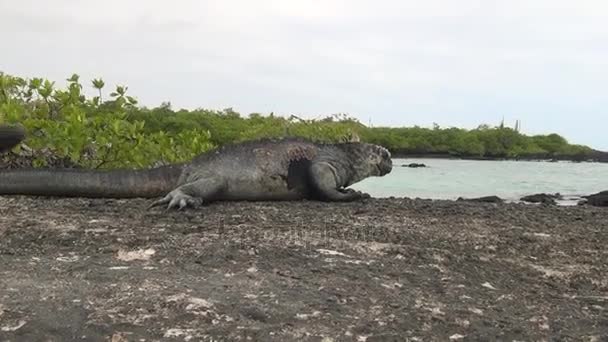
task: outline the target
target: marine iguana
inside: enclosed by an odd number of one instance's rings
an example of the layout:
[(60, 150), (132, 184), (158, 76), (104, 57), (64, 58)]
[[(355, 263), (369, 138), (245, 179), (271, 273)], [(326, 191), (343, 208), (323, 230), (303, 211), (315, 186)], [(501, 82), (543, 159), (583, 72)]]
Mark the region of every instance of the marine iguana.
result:
[(203, 202), (222, 200), (292, 200), (309, 199), (327, 201), (353, 201), (371, 196), (346, 187), (369, 177), (386, 175), (392, 171), (392, 162), (390, 152), (382, 146), (358, 142), (330, 144), (314, 142), (299, 138), (259, 140), (224, 146), (197, 156), (190, 162), (148, 169), (129, 170), (37, 169), (4, 171), (0, 172), (0, 195), (12, 194), (54, 196), (123, 198), (138, 197), (164, 197), (152, 203), (150, 207), (167, 204), (167, 209), (195, 206)]
[(22, 141), (25, 137), (25, 131), (22, 127), (16, 126), (0, 125), (0, 152), (4, 152), (11, 149)]

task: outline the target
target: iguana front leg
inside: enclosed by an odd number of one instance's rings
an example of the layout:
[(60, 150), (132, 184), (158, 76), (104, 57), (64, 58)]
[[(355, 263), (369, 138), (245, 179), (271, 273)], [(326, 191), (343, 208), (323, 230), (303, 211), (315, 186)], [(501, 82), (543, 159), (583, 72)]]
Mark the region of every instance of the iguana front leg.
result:
[(338, 172), (333, 166), (325, 162), (319, 162), (313, 164), (310, 169), (312, 182), (323, 199), (333, 201), (340, 201), (344, 202), (357, 200), (370, 197), (371, 195), (351, 189), (342, 189), (340, 183)]
[(188, 206), (196, 206), (218, 194), (224, 187), (224, 181), (222, 180), (210, 178), (205, 178), (181, 185), (161, 199), (154, 202), (147, 208), (150, 208), (168, 203), (167, 209), (177, 208), (181, 210)]
[(344, 193), (355, 193), (359, 195), (363, 198), (368, 198), (372, 197), (368, 194), (351, 188), (339, 188), (338, 191)]

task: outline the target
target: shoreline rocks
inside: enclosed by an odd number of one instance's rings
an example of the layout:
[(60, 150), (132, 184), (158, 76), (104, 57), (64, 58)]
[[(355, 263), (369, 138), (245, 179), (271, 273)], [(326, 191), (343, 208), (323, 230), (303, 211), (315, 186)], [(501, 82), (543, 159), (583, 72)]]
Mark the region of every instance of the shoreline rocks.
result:
[(562, 199), (562, 195), (558, 193), (554, 194), (538, 193), (540, 194), (535, 194), (522, 197), (522, 198), (519, 199), (524, 202), (533, 203), (540, 203), (544, 204), (555, 205), (557, 204), (556, 200), (558, 200)]
[(466, 198), (460, 197), (456, 200), (458, 201), (477, 202), (488, 203), (502, 203), (505, 201), (504, 200), (497, 196), (483, 196), (485, 197), (471, 198)]
[(602, 191), (595, 194), (590, 195), (586, 196), (582, 196), (582, 197), (587, 200), (582, 203), (582, 204), (586, 204), (599, 207), (608, 207), (608, 191)]
[(409, 164), (405, 164), (401, 165), (402, 167), (415, 168), (423, 168), (428, 167), (425, 164), (421, 163), (411, 163)]

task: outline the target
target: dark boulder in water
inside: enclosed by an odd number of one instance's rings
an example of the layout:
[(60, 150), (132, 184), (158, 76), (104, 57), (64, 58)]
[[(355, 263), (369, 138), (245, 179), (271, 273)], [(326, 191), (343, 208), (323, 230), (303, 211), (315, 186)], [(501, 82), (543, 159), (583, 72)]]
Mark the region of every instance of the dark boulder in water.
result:
[(417, 168), (421, 168), (428, 167), (424, 164), (422, 163), (412, 163), (408, 164), (403, 164), (402, 167)]
[(502, 203), (504, 202), (500, 197), (496, 196), (483, 196), (485, 197), (471, 198), (466, 198), (460, 197), (456, 200), (459, 201), (477, 202), (492, 203)]
[(520, 200), (525, 202), (534, 203), (539, 203), (555, 205), (556, 203), (556, 199), (561, 199), (562, 197), (559, 193), (553, 194), (540, 193), (538, 194), (530, 195), (522, 197)]
[(603, 191), (598, 193), (582, 197), (586, 199), (586, 204), (594, 206), (603, 207), (608, 207), (608, 191)]

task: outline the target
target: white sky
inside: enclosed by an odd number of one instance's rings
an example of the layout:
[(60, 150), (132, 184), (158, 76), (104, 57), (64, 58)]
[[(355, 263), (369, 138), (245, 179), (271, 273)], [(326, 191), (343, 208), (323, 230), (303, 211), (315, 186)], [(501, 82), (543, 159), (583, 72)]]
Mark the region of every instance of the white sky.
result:
[(17, 76), (44, 77), (60, 81), (77, 72), (87, 82), (94, 77), (102, 77), (108, 85), (126, 84), (143, 105), (154, 106), (169, 100), (175, 108), (233, 109), (245, 115), (254, 112), (320, 117), (336, 113), (347, 113), (367, 123), (396, 126), (433, 125), (473, 128), (482, 123), (498, 124), (504, 116), (507, 125), (521, 119), (524, 134), (559, 132), (570, 141), (608, 150), (608, 99), (606, 88), (608, 81), (608, 2), (597, 0), (477, 0), (427, 0), (423, 1), (403, 0), (266, 0), (176, 1), (0, 0), (0, 70)]

